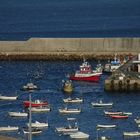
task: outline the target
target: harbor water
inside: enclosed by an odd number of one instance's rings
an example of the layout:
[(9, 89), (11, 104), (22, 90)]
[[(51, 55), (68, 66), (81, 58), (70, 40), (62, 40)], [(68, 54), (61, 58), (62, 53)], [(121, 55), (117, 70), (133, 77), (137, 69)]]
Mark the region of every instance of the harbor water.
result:
[[(78, 124), (80, 131), (90, 134), (90, 140), (94, 140), (102, 136), (108, 136), (112, 138), (112, 140), (123, 140), (123, 131), (137, 131), (138, 128), (134, 120), (137, 116), (140, 116), (140, 94), (132, 92), (126, 93), (120, 92), (122, 93), (117, 92), (109, 93), (104, 91), (104, 80), (109, 76), (104, 74), (103, 74), (100, 79), (99, 83), (82, 82), (78, 81), (73, 81), (74, 87), (74, 92), (70, 95), (65, 93), (61, 90), (62, 80), (65, 79), (66, 75), (79, 69), (79, 65), (83, 62), (79, 61), (22, 61), (0, 61), (0, 93), (3, 95), (18, 95), (18, 100), (14, 101), (0, 101), (0, 126), (19, 126), (19, 131), (15, 132), (5, 133), (7, 132), (0, 133), (2, 135), (6, 135), (15, 137), (18, 139), (20, 138), (27, 139), (27, 136), (23, 134), (23, 129), (28, 121), (28, 118), (13, 118), (8, 115), (9, 111), (24, 111), (23, 101), (28, 100), (29, 96), (29, 93), (21, 90), (21, 87), (31, 81), (40, 87), (40, 90), (32, 92), (32, 100), (38, 99), (48, 101), (51, 107), (51, 111), (46, 113), (36, 113), (32, 114), (32, 121), (47, 122), (49, 123), (49, 127), (43, 130), (41, 134), (33, 136), (33, 140), (44, 140), (48, 139), (55, 140), (68, 140), (71, 138), (68, 136), (59, 135), (55, 130), (55, 127), (59, 127), (67, 125), (67, 120), (65, 119), (72, 117), (77, 118)], [(78, 107), (82, 108), (82, 113), (78, 114), (68, 115), (63, 115), (58, 112), (58, 108), (65, 106), (63, 102), (63, 98), (68, 98), (69, 96), (74, 97), (82, 97), (85, 101), (81, 104), (67, 104), (67, 107), (71, 108)], [(130, 112), (134, 113), (127, 119), (112, 119), (104, 115), (104, 110), (109, 110)], [(114, 104), (112, 108), (98, 108), (92, 107), (91, 102), (95, 101), (99, 101), (101, 99), (105, 102), (113, 102)], [(118, 125), (116, 129), (99, 130), (95, 129), (97, 124), (114, 124)], [(98, 62), (92, 61), (91, 60), (90, 63), (94, 68)], [(140, 138), (131, 138), (134, 140), (138, 140)], [(35, 73), (40, 73), (40, 77)]]

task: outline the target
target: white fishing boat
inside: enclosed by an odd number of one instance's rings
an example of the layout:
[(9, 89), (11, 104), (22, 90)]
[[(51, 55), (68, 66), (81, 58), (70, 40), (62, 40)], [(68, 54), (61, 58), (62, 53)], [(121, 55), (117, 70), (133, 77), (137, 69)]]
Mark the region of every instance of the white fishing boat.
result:
[(28, 113), (22, 112), (8, 112), (9, 116), (14, 117), (27, 117), (28, 115)]
[(73, 99), (70, 97), (62, 100), (64, 101), (62, 102), (67, 103), (82, 103), (83, 101), (83, 99), (77, 98), (73, 98)]
[(36, 85), (31, 82), (29, 83), (28, 83), (22, 87), (22, 90), (37, 90), (38, 89), (37, 85)]
[(89, 139), (89, 134), (87, 134), (83, 132), (79, 132), (81, 131), (70, 134), (70, 138), (75, 139)]
[(15, 131), (19, 129), (19, 127), (15, 126), (7, 126), (5, 127), (0, 127), (0, 131)]
[(68, 109), (67, 107), (65, 108), (59, 109), (59, 112), (63, 114), (77, 114), (81, 113), (81, 109), (78, 108), (74, 109)]
[[(34, 129), (32, 130), (31, 131), (32, 135), (34, 135), (42, 133), (42, 130), (38, 129)], [(23, 133), (25, 134), (29, 134), (30, 133), (28, 129), (23, 129)]]
[(93, 102), (91, 103), (93, 107), (112, 107), (113, 106), (113, 102), (105, 103), (101, 102), (103, 101), (101, 100), (98, 102)]
[(133, 120), (138, 124), (140, 124), (140, 118), (136, 118), (136, 119)]
[(70, 135), (72, 133), (78, 132), (79, 128), (78, 127), (76, 118), (67, 118), (68, 124), (67, 126), (60, 127), (56, 127), (56, 131), (59, 133), (61, 133), (65, 135)]
[[(48, 127), (48, 123), (47, 122), (45, 123), (41, 123), (37, 121), (34, 122), (36, 123), (31, 123), (32, 128), (43, 128)], [(29, 123), (27, 123), (28, 128), (29, 127)]]
[(102, 124), (104, 125), (100, 124), (102, 125), (99, 124), (95, 127), (100, 128), (116, 128), (116, 125), (112, 124), (114, 125), (110, 124), (112, 125), (108, 124)]
[(132, 115), (132, 112), (128, 112), (118, 111), (113, 112), (115, 111), (104, 111), (104, 114), (107, 115), (123, 115), (121, 114), (126, 115)]
[(140, 132), (138, 131), (134, 131), (132, 132), (123, 132), (123, 135), (126, 136), (140, 136)]
[(42, 106), (38, 107), (33, 107), (32, 106), (31, 111), (35, 113), (43, 112), (47, 112), (51, 111), (51, 108), (47, 106)]
[(6, 96), (0, 95), (0, 100), (17, 100), (18, 96)]

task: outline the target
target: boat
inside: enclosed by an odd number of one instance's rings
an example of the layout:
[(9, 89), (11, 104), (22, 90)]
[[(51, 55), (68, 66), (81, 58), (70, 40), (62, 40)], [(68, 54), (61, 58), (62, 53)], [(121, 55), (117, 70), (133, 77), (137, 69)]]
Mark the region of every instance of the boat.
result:
[(102, 125), (98, 124), (96, 127), (97, 129), (100, 128), (116, 128), (116, 125), (112, 124), (111, 125), (109, 124), (102, 124), (104, 125), (100, 124)]
[(0, 127), (0, 131), (16, 131), (20, 128), (19, 127), (15, 126), (8, 126), (6, 127)]
[(75, 139), (89, 139), (89, 134), (87, 134), (83, 132), (77, 131), (79, 132), (77, 132), (70, 134), (70, 138)]
[(14, 117), (27, 117), (28, 115), (28, 113), (22, 112), (8, 112), (9, 116)]
[(73, 87), (72, 81), (70, 80), (62, 80), (62, 90), (65, 92), (71, 93), (72, 92), (74, 88)]
[(22, 90), (35, 90), (40, 89), (36, 86), (38, 85), (36, 85), (31, 82), (29, 83), (28, 83), (22, 87)]
[(121, 66), (124, 64), (120, 61), (121, 60), (117, 58), (117, 54), (114, 55), (114, 60), (113, 60), (109, 63), (105, 64), (103, 71), (103, 72), (107, 73), (111, 73), (116, 70)]
[[(42, 133), (42, 130), (38, 129), (32, 129), (31, 131), (32, 135), (34, 135)], [(29, 134), (30, 133), (28, 129), (23, 129), (23, 133), (25, 134)]]
[(134, 131), (132, 132), (123, 132), (123, 136), (132, 136), (130, 137), (135, 136), (140, 136), (140, 132), (138, 131)]
[(18, 96), (6, 96), (0, 95), (0, 100), (17, 100), (18, 98)]
[(102, 136), (98, 139), (101, 140), (111, 140), (111, 138), (110, 137)]
[(51, 111), (51, 108), (47, 106), (42, 106), (38, 107), (33, 107), (32, 106), (31, 111), (35, 113), (43, 112), (47, 112)]
[(104, 111), (105, 115), (120, 115), (124, 114), (125, 115), (132, 115), (132, 112), (127, 112), (119, 111), (113, 112), (115, 111)]
[(64, 101), (62, 102), (67, 103), (82, 103), (83, 101), (83, 99), (77, 98), (73, 98), (73, 99), (70, 97), (62, 100)]
[(81, 109), (77, 108), (75, 109), (68, 109), (66, 106), (65, 108), (59, 109), (59, 112), (63, 114), (77, 114), (81, 113)]
[(102, 100), (98, 101), (100, 102), (93, 102), (91, 103), (93, 107), (112, 107), (113, 106), (113, 102), (105, 103), (104, 104)]
[[(31, 127), (34, 128), (43, 128), (48, 127), (48, 123), (47, 122), (45, 123), (41, 123), (37, 121), (34, 122), (36, 123), (31, 123)], [(29, 123), (27, 123), (28, 128), (29, 127)]]
[(102, 73), (102, 70), (101, 72), (96, 70), (96, 71), (92, 69), (91, 65), (86, 61), (84, 59), (84, 63), (83, 61), (82, 65), (80, 65), (80, 70), (75, 72), (74, 74), (71, 74), (69, 78), (70, 78), (70, 80), (85, 81), (94, 82), (98, 82), (100, 79), (100, 77)]
[[(46, 106), (48, 105), (48, 102), (46, 100), (45, 102), (38, 100), (33, 101), (35, 102), (31, 102), (31, 106), (33, 107)], [(29, 107), (30, 103), (30, 101), (24, 101), (23, 104), (24, 102), (24, 107)]]
[(128, 117), (128, 115), (108, 115), (113, 119), (127, 119)]
[[(67, 118), (68, 124), (68, 126), (58, 127), (56, 127), (56, 131), (59, 133), (61, 133), (65, 135), (68, 135), (72, 133), (78, 132), (79, 128), (78, 129), (76, 118)], [(74, 121), (74, 123), (72, 126), (72, 121)], [(71, 122), (71, 123), (70, 124), (70, 122)]]
[(136, 118), (136, 119), (133, 120), (138, 124), (140, 124), (140, 118)]

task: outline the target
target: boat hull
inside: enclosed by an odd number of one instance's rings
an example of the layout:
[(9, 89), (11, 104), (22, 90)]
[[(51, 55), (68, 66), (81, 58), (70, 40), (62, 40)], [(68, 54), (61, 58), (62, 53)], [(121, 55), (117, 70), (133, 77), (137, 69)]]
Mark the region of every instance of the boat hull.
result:
[(29, 115), (27, 113), (15, 112), (9, 112), (9, 116), (14, 117), (27, 117)]
[(70, 78), (70, 80), (83, 81), (96, 82), (98, 82), (100, 79), (100, 75), (96, 75), (87, 77), (81, 77), (83, 76), (79, 77), (74, 76), (76, 75), (71, 75)]
[[(48, 102), (43, 102), (41, 103), (31, 103), (31, 106), (34, 107), (47, 106), (48, 104)], [(28, 101), (24, 101), (24, 105), (25, 107), (29, 107), (30, 106), (30, 102)]]
[(111, 115), (109, 116), (113, 119), (127, 119), (128, 118), (127, 114), (126, 116), (116, 115)]

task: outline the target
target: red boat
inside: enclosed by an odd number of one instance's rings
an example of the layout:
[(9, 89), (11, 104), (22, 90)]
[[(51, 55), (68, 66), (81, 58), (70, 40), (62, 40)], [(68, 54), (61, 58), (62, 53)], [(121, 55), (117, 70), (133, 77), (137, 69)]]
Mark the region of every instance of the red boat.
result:
[(127, 119), (128, 117), (128, 115), (108, 115), (113, 119)]
[[(34, 107), (47, 106), (48, 104), (48, 102), (43, 102), (39, 100), (35, 100), (34, 102), (31, 102), (31, 106)], [(28, 101), (24, 101), (24, 107), (29, 107), (30, 106), (30, 102)]]
[(84, 60), (85, 61), (81, 64), (83, 65), (80, 65), (80, 71), (76, 71), (75, 73), (76, 74), (70, 75), (70, 80), (86, 81), (94, 82), (98, 82), (100, 80), (100, 76), (102, 73), (102, 72), (101, 68), (95, 69), (97, 70), (92, 70), (92, 68), (90, 64)]

